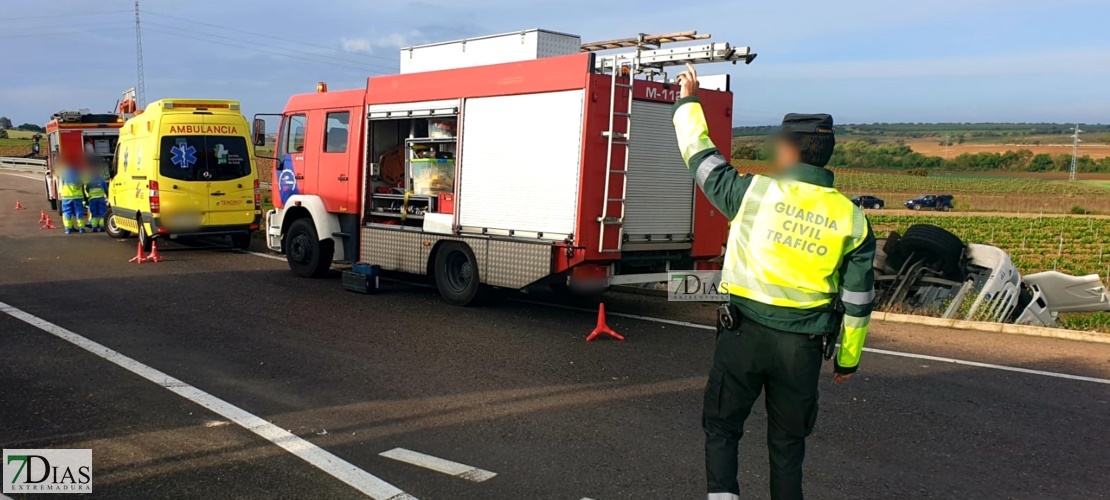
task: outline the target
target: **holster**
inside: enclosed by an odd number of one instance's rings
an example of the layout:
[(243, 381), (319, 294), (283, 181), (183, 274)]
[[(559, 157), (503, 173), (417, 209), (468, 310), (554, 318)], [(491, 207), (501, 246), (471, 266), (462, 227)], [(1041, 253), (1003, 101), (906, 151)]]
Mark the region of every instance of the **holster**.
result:
[(742, 316), (738, 308), (730, 301), (722, 304), (718, 307), (717, 328), (718, 334), (726, 331), (733, 332), (738, 332), (742, 321)]
[(834, 314), (834, 322), (832, 331), (827, 333), (824, 338), (824, 347), (823, 356), (826, 361), (831, 360), (834, 356), (838, 339), (843, 327), (845, 311), (843, 304), (838, 296), (833, 302)]

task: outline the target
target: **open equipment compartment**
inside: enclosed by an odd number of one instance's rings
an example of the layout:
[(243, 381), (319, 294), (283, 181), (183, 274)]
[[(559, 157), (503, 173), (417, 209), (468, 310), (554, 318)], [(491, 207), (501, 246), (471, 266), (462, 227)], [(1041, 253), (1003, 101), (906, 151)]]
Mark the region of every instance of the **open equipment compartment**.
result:
[(457, 177), (456, 157), (458, 150), (458, 100), (446, 100), (401, 104), (373, 105), (367, 106), (367, 161), (365, 175), (365, 204), (363, 223), (401, 227), (422, 227), (430, 214), (440, 215), (439, 221), (453, 220), (455, 181)]

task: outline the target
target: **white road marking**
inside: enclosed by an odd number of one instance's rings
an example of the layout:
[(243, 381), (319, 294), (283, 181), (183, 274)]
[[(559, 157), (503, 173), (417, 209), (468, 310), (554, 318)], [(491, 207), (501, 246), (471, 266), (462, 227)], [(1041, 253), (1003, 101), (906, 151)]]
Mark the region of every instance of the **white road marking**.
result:
[[(972, 361), (872, 348), (865, 347), (863, 351), (879, 354), (957, 364), (1006, 371), (1073, 380), (1098, 383), (1110, 385), (1110, 379), (1081, 376), (1077, 375), (978, 362)], [(644, 321), (712, 331), (716, 328), (710, 325), (617, 312), (607, 311), (607, 315)], [(516, 302), (596, 314), (596, 310), (585, 308), (524, 299), (510, 299)], [(244, 252), (250, 254), (284, 261), (284, 258), (253, 252)]]
[(12, 500), (11, 498), (1, 493), (0, 494), (0, 500)]
[(36, 176), (25, 174), (16, 173), (8, 172), (0, 172), (0, 174), (10, 175), (11, 176), (24, 178), (34, 180), (45, 181), (45, 176)]
[(411, 496), (389, 483), (318, 447), (307, 441), (229, 403), (80, 335), (4, 303), (0, 301), (0, 311), (75, 345), (214, 412), (249, 431), (269, 441), (375, 500), (415, 500)]
[(396, 448), (379, 454), (381, 456), (428, 469), (474, 482), (482, 482), (495, 477), (496, 473), (467, 465), (451, 461), (402, 448)]
[(242, 253), (256, 256), (269, 259), (276, 260), (284, 262), (288, 260), (284, 256), (276, 255), (272, 255), (264, 253), (242, 250), (238, 252)]

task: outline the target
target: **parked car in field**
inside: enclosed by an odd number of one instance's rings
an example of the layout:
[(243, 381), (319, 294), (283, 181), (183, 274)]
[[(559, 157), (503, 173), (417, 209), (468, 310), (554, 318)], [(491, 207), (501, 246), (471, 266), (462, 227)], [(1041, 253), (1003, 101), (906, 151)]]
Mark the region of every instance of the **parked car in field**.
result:
[(918, 198), (905, 201), (906, 208), (916, 210), (920, 210), (924, 208), (931, 208), (935, 210), (940, 210), (947, 211), (953, 208), (953, 195), (925, 195)]
[(859, 195), (850, 199), (854, 204), (862, 208), (881, 209), (885, 207), (885, 201), (877, 197), (869, 195)]

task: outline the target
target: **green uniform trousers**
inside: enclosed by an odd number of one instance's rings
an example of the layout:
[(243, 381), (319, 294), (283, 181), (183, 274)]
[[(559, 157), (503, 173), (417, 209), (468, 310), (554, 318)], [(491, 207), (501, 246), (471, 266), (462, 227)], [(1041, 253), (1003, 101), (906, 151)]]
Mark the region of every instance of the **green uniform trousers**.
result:
[(777, 500), (802, 499), (802, 467), (805, 451), (805, 439), (813, 430), (818, 410), (818, 379), (822, 363), (822, 336), (785, 332), (744, 320), (737, 330), (726, 330), (719, 326), (713, 363), (704, 397), (703, 428), (706, 435), (706, 464), (709, 498), (718, 499), (738, 498), (738, 444), (744, 433), (744, 423), (762, 390), (766, 389), (765, 401), (768, 418), (767, 446), (769, 450), (771, 498)]

